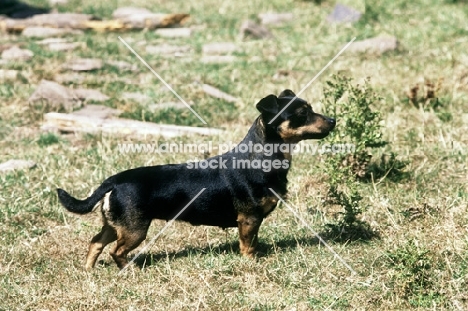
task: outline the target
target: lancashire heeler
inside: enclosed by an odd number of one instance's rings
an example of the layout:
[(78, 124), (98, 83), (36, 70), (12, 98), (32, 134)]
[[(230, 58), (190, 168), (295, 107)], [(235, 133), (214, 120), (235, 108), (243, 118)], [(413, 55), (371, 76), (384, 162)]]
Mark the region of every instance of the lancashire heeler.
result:
[[(110, 253), (121, 270), (128, 262), (127, 255), (145, 239), (152, 219), (171, 220), (193, 198), (205, 187), (205, 191), (176, 219), (196, 225), (218, 226), (223, 228), (238, 227), (241, 253), (246, 256), (253, 256), (256, 248), (258, 231), (263, 219), (276, 208), (278, 200), (269, 188), (281, 195), (286, 195), (287, 175), (290, 166), (291, 156), (289, 152), (282, 152), (283, 148), (273, 148), (274, 152), (245, 152), (236, 148), (227, 153), (207, 159), (210, 164), (219, 164), (209, 166), (205, 169), (191, 167), (187, 164), (174, 164), (135, 168), (121, 172), (105, 180), (90, 197), (84, 200), (75, 199), (62, 189), (57, 189), (60, 201), (65, 208), (71, 212), (79, 214), (90, 213), (96, 205), (101, 209), (103, 224), (102, 230), (91, 240), (85, 266), (87, 269), (92, 268), (105, 246), (114, 241), (118, 241)], [(296, 96), (291, 90), (285, 90), (279, 96), (269, 95), (258, 102), (256, 108), (262, 113), (255, 121), (240, 145), (266, 145), (294, 144), (306, 139), (320, 139), (326, 137), (336, 124), (334, 119), (315, 113), (305, 100), (297, 98), (270, 124), (268, 123)], [(252, 166), (238, 167), (239, 160)], [(265, 169), (265, 163), (271, 166), (270, 170)], [(224, 167), (218, 167), (221, 159)]]

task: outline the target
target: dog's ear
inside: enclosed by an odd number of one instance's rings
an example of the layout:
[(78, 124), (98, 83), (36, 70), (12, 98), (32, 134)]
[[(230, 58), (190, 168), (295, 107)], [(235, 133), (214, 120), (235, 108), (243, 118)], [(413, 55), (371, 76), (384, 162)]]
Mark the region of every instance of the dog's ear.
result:
[(268, 95), (268, 96), (259, 101), (256, 106), (257, 110), (261, 112), (263, 114), (265, 113), (270, 114), (274, 114), (278, 113), (279, 109), (277, 101), (277, 97), (274, 95)]
[(296, 94), (292, 91), (288, 89), (286, 89), (280, 93), (278, 97), (296, 97)]

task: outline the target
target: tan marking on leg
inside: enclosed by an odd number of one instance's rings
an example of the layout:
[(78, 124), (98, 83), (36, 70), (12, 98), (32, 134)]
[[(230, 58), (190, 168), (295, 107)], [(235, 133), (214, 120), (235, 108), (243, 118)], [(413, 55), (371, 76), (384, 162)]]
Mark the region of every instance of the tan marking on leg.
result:
[(239, 233), (240, 249), (241, 255), (253, 258), (258, 241), (258, 231), (263, 219), (257, 216), (242, 214), (244, 213), (239, 213), (237, 218)]
[(113, 250), (110, 253), (119, 268), (122, 269), (126, 266), (128, 262), (127, 257), (128, 253), (139, 246), (143, 240), (145, 240), (149, 225), (149, 223), (147, 227), (140, 228), (137, 230), (130, 230), (123, 227), (117, 228), (117, 244)]
[(90, 243), (85, 265), (86, 271), (94, 267), (97, 259), (102, 252), (105, 246), (117, 239), (117, 235), (115, 229), (106, 223), (102, 228), (101, 232), (92, 238), (91, 243)]

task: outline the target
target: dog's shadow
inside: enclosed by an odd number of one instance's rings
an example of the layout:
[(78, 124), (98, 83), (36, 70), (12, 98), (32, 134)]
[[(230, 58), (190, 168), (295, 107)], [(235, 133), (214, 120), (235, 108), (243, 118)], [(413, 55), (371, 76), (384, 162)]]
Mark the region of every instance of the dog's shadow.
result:
[[(167, 259), (174, 260), (201, 255), (214, 254), (214, 255), (235, 254), (240, 255), (239, 243), (237, 239), (217, 245), (208, 245), (201, 247), (187, 246), (181, 250), (167, 252), (149, 253), (145, 253), (138, 256), (133, 262), (137, 267), (142, 268), (157, 264), (159, 261)], [(321, 243), (317, 237), (310, 236), (308, 237), (299, 237), (289, 236), (280, 240), (269, 243), (259, 241), (257, 248), (257, 258), (269, 257), (275, 254), (288, 252), (300, 246), (315, 246)], [(348, 239), (344, 240), (333, 235), (328, 232), (320, 232), (320, 236), (328, 243), (359, 242), (366, 242), (374, 238), (380, 237), (374, 233), (370, 238), (359, 237), (354, 239)], [(100, 259), (99, 265), (106, 267), (111, 266), (113, 262), (108, 262)], [(135, 253), (129, 255), (129, 259), (134, 257)]]
[[(188, 246), (181, 250), (177, 251), (141, 254), (134, 261), (135, 265), (141, 268), (150, 266), (156, 264), (160, 261), (168, 258), (172, 260), (194, 256), (208, 254), (208, 253), (217, 255), (233, 253), (238, 254), (240, 253), (238, 241), (232, 241), (213, 246), (214, 245), (209, 245), (202, 247), (198, 247)], [(274, 254), (286, 252), (297, 247), (298, 245), (305, 246), (313, 246), (318, 244), (319, 240), (314, 237), (303, 237), (299, 238), (293, 237), (290, 237), (277, 241), (273, 244), (271, 244), (259, 241), (257, 248), (257, 257), (261, 258), (270, 256)]]

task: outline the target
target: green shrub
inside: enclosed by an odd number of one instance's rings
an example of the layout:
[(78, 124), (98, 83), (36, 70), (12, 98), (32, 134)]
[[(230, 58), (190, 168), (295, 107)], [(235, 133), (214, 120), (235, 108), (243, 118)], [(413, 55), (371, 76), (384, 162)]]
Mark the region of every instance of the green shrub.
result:
[(383, 139), (380, 113), (374, 107), (383, 100), (373, 91), (367, 81), (362, 85), (353, 85), (351, 79), (343, 76), (334, 76), (331, 81), (327, 81), (324, 91), (324, 98), (327, 115), (333, 116), (337, 119), (338, 125), (328, 138), (327, 143), (336, 144), (346, 142), (355, 144), (355, 152), (351, 154), (338, 154), (330, 155), (326, 160), (326, 168), (329, 175), (329, 185), (328, 197), (331, 204), (336, 204), (342, 207), (341, 218), (335, 223), (327, 225), (327, 229), (334, 239), (368, 239), (375, 235), (367, 223), (362, 222), (358, 217), (365, 208), (362, 204), (361, 187), (360, 181), (376, 177), (372, 174), (380, 176), (388, 176), (392, 171), (392, 176), (405, 167), (405, 163), (396, 160), (396, 155), (392, 152), (388, 158), (382, 157), (379, 162), (372, 161), (372, 150), (380, 149), (389, 143)]

